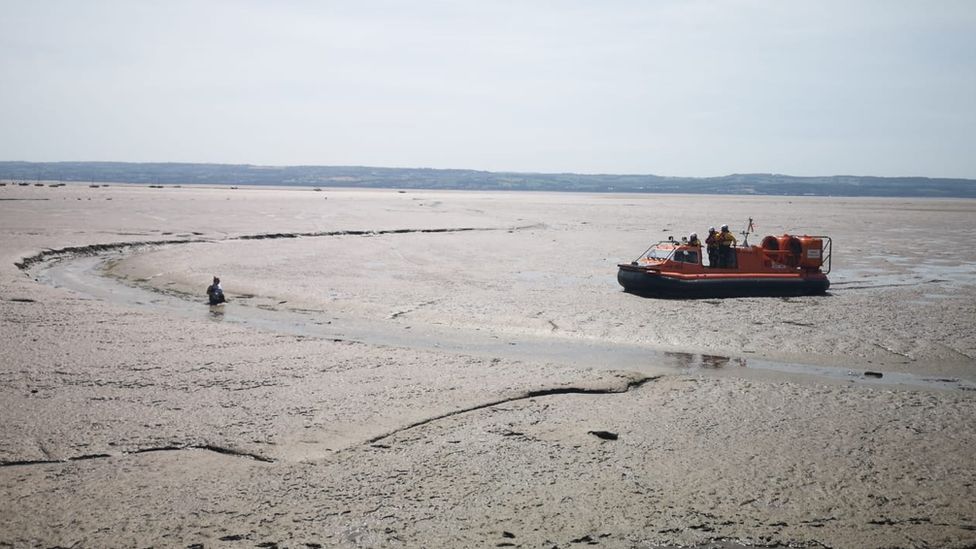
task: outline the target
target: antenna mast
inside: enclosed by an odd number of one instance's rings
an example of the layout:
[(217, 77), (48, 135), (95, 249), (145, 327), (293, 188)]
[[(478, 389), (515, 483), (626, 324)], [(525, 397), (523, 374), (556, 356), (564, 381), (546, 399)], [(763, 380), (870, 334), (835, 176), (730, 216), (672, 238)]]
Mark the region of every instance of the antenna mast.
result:
[(748, 221), (747, 229), (739, 234), (741, 234), (744, 236), (743, 241), (743, 247), (748, 247), (748, 237), (754, 230), (753, 218), (749, 216)]

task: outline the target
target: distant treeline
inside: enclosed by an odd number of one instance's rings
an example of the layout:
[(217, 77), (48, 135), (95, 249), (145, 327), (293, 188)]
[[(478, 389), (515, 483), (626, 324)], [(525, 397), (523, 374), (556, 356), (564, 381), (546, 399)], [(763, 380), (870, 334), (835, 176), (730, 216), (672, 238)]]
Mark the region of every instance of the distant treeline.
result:
[(638, 175), (492, 172), (469, 170), (411, 168), (380, 168), (345, 166), (267, 166), (181, 163), (67, 162), (8, 162), (0, 162), (0, 179), (22, 181), (65, 181), (167, 185), (182, 184), (341, 187), (415, 189), (561, 191), (568, 192), (626, 192), (659, 193), (905, 197), (943, 197), (976, 198), (976, 180), (914, 177), (874, 177), (852, 176), (802, 177), (774, 174), (740, 174), (703, 178)]

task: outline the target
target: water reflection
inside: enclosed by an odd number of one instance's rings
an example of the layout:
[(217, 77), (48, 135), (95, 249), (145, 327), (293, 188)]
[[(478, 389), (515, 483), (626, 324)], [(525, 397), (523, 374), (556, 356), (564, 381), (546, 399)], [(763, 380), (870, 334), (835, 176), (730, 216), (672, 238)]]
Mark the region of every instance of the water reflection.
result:
[(748, 362), (745, 358), (730, 357), (718, 355), (701, 354), (680, 352), (664, 352), (664, 355), (674, 363), (678, 367), (684, 369), (717, 369), (729, 367), (747, 367)]
[(224, 307), (222, 303), (218, 305), (209, 305), (209, 315), (212, 320), (218, 321), (222, 321), (224, 318)]

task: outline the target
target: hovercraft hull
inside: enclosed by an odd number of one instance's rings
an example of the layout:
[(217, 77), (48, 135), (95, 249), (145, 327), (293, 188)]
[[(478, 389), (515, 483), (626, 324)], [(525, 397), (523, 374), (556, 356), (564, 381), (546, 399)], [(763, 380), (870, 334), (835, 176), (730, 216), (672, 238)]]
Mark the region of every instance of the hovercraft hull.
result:
[(820, 273), (808, 276), (798, 274), (794, 276), (734, 275), (701, 275), (694, 277), (682, 277), (626, 265), (620, 265), (617, 278), (619, 283), (626, 292), (647, 297), (682, 299), (721, 297), (782, 297), (824, 294), (829, 287), (829, 281), (826, 276)]

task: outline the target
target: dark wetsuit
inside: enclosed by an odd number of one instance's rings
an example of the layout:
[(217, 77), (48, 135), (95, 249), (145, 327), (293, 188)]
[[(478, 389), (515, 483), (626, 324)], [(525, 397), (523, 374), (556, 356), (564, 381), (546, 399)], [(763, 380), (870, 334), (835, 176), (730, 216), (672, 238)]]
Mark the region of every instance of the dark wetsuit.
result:
[(207, 288), (207, 294), (209, 298), (209, 303), (212, 305), (220, 304), (226, 301), (224, 294), (219, 284), (213, 284)]
[(709, 233), (709, 234), (705, 241), (706, 243), (710, 267), (714, 268), (719, 266), (718, 237), (718, 233), (713, 231)]

